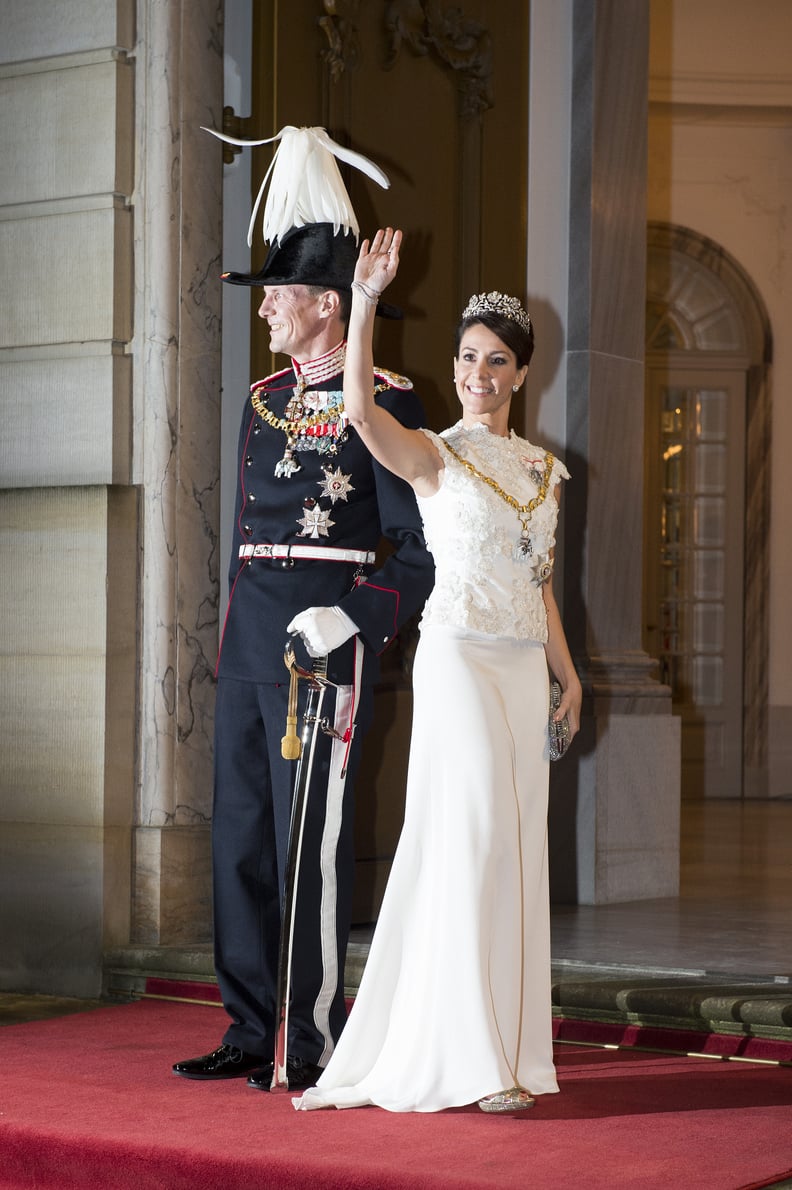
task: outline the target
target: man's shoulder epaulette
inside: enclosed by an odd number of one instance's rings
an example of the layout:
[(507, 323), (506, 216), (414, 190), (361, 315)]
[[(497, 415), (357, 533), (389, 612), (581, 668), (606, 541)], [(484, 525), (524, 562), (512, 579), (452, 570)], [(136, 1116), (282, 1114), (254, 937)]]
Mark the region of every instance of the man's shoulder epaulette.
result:
[(380, 368), (375, 365), (374, 368), (375, 379), (384, 381), (389, 387), (404, 391), (410, 391), (413, 387), (413, 383), (409, 378), (402, 376), (391, 371)]
[(287, 367), (251, 384), (250, 389), (251, 393), (269, 385), (274, 381), (279, 379), (291, 372), (291, 368)]

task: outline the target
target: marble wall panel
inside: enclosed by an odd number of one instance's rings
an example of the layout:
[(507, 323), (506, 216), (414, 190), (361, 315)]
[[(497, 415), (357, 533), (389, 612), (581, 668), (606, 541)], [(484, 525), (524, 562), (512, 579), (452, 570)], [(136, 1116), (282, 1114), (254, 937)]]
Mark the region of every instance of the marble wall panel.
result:
[(145, 825), (186, 825), (206, 821), (211, 813), (211, 757), (214, 699), (213, 674), (218, 644), (219, 558), (218, 542), (220, 353), (222, 162), (200, 125), (219, 127), (222, 119), (222, 14), (210, 0), (191, 6), (191, 21), (183, 24), (179, 3), (146, 5), (146, 51), (138, 58), (139, 86), (146, 99), (146, 116), (140, 125), (138, 199), (147, 217), (136, 225), (136, 276), (135, 401), (140, 423), (135, 428), (135, 476), (142, 486), (141, 523), (145, 546), (141, 585), (141, 704), (139, 821)]
[(0, 735), (4, 741), (0, 768), (0, 987), (73, 995), (97, 995), (101, 988), (101, 947), (128, 941), (131, 879), (131, 825), (134, 809), (136, 657), (137, 492), (131, 488), (76, 487), (0, 492), (0, 606)]
[[(644, 418), (644, 370), (642, 360), (571, 351), (567, 359), (569, 397), (566, 463), (574, 478), (565, 491), (565, 622), (574, 647), (595, 656), (608, 652), (642, 651), (643, 450)], [(585, 541), (585, 554), (579, 547)]]
[(4, 824), (0, 837), (0, 936), (3, 942), (0, 958), (0, 989), (83, 997), (97, 996), (101, 993), (102, 913), (104, 870), (104, 832), (100, 826), (15, 822)]
[(16, 821), (100, 824), (103, 816), (104, 767), (104, 666), (102, 656), (67, 655), (0, 657), (0, 731), (5, 742), (0, 785), (2, 800), (1, 822)]
[(646, 3), (621, 4), (618, 0), (598, 0), (596, 17), (593, 146), (591, 178), (591, 284), (594, 294), (590, 331), (592, 348), (599, 351), (642, 361), (644, 354), (645, 317), (646, 197), (649, 23)]
[(131, 314), (132, 212), (109, 205), (104, 208), (0, 222), (0, 272), (6, 279), (21, 278), (25, 283), (13, 286), (0, 327), (0, 348), (105, 340), (127, 341), (131, 335)]
[(550, 447), (562, 458), (566, 455), (566, 371), (564, 315), (568, 305), (568, 209), (558, 196), (568, 192), (570, 175), (569, 144), (570, 137), (572, 48), (569, 36), (572, 18), (572, 0), (555, 0), (553, 4), (542, 3), (531, 6), (529, 137), (527, 268), (528, 305), (536, 336), (536, 348), (523, 391), (527, 407), (525, 421), (528, 438)]
[(131, 473), (130, 441), (131, 429), (131, 358), (112, 354), (108, 343), (103, 354), (62, 356), (36, 353), (34, 358), (19, 359), (14, 351), (0, 352), (0, 416), (4, 430), (0, 440), (0, 487), (10, 488), (130, 483)]
[(50, 0), (5, 0), (2, 12), (3, 36), (0, 45), (0, 62), (19, 62), (116, 46), (133, 49), (135, 34), (135, 0), (73, 0), (57, 6), (57, 20)]
[[(0, 176), (0, 206), (65, 199), (74, 196), (117, 192), (127, 194), (132, 190), (132, 139), (125, 125), (132, 112), (133, 69), (130, 65), (110, 59), (77, 67), (43, 70), (39, 62), (32, 74), (3, 76), (0, 68), (0, 106), (4, 112), (0, 128), (0, 158), (5, 164)], [(116, 135), (120, 123), (125, 134)]]
[[(140, 561), (142, 548), (139, 532), (139, 491), (131, 487), (116, 487), (107, 490), (106, 668), (105, 673), (104, 823), (107, 827), (130, 826), (134, 820), (135, 807), (138, 719), (138, 604)], [(126, 929), (128, 934), (128, 906), (131, 886), (128, 882), (123, 892), (127, 908)]]
[(767, 797), (792, 799), (792, 706), (771, 706), (769, 710), (769, 773)]
[[(614, 795), (599, 811), (597, 825), (598, 844), (607, 852), (622, 851), (629, 854), (648, 851), (655, 847), (668, 851), (676, 848), (679, 841), (679, 800), (674, 796), (669, 804), (666, 799), (675, 792), (675, 786), (667, 780), (666, 775), (679, 735), (679, 722), (672, 716), (662, 716), (659, 736), (657, 722), (648, 722), (649, 717), (610, 715), (602, 727), (598, 743), (603, 749), (603, 763), (608, 766), (608, 786)], [(643, 786), (656, 791), (656, 797), (634, 798), (635, 791)]]
[(580, 734), (569, 756), (553, 770), (550, 816), (551, 888), (554, 900), (560, 903), (601, 904), (679, 895), (679, 721), (671, 715), (610, 715), (594, 720), (584, 715)]
[(23, 641), (27, 655), (50, 656), (55, 653), (95, 654), (104, 650), (105, 636), (104, 590), (106, 570), (106, 493), (102, 488), (86, 488), (0, 492), (0, 550), (4, 562), (0, 575), (4, 615), (0, 622), (0, 655), (16, 655)]
[(635, 359), (643, 359), (645, 274), (647, 117), (648, 4), (623, 5), (614, 0), (575, 0), (570, 175), (568, 346), (573, 351), (584, 349)]
[(133, 941), (138, 944), (168, 946), (208, 944), (212, 937), (212, 894), (210, 826), (206, 825), (193, 827), (140, 827), (134, 831), (134, 860)]
[(1, 810), (2, 820), (96, 825), (103, 813), (105, 696), (107, 500), (102, 488), (72, 488), (68, 489), (0, 492), (0, 606), (0, 733), (4, 741)]
[(131, 828), (127, 826), (111, 826), (106, 819), (103, 830), (102, 865), (103, 882), (101, 902), (97, 902), (96, 911), (101, 923), (103, 950), (128, 944), (130, 924), (130, 892), (132, 885), (131, 863), (132, 859)]

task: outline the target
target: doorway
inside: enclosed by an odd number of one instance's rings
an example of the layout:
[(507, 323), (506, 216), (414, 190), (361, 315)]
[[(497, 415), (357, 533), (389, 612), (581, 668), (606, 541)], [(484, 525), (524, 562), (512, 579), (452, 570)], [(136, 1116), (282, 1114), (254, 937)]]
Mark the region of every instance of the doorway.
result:
[(654, 360), (648, 368), (646, 400), (647, 487), (646, 518), (647, 553), (645, 647), (660, 663), (661, 681), (672, 689), (674, 709), (682, 721), (682, 798), (742, 796), (742, 716), (744, 595), (743, 590), (745, 369), (697, 369)]
[(762, 435), (769, 422), (769, 336), (762, 306), (748, 279), (722, 248), (687, 230), (654, 223), (649, 230), (645, 419), (644, 648), (659, 661), (663, 681), (671, 688), (674, 708), (682, 722), (682, 795), (684, 799), (762, 797), (766, 788), (766, 743), (759, 726), (766, 716), (767, 596), (760, 561), (766, 555), (769, 495)]

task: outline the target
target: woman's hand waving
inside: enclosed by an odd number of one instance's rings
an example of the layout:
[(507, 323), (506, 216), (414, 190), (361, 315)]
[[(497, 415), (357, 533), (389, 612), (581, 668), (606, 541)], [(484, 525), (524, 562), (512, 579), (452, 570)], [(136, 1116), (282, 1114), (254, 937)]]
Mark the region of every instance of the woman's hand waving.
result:
[(353, 286), (358, 285), (364, 297), (375, 304), (378, 297), (396, 276), (399, 262), (399, 248), (402, 238), (402, 231), (390, 228), (378, 230), (371, 241), (365, 239), (361, 246), (354, 274)]

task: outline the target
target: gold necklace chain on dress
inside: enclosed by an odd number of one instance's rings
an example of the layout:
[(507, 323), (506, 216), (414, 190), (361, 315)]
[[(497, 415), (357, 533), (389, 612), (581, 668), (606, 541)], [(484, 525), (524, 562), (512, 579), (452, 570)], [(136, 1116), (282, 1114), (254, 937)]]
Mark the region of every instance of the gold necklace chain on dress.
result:
[(523, 535), (527, 534), (529, 521), (532, 514), (544, 501), (550, 486), (551, 474), (554, 462), (554, 456), (549, 452), (545, 452), (545, 470), (538, 487), (538, 495), (526, 504), (519, 503), (518, 499), (505, 491), (497, 481), (479, 471), (475, 466), (457, 452), (445, 439), (441, 438), (441, 442), (454, 458), (472, 474), (486, 484), (502, 499), (516, 511), (522, 527)]

